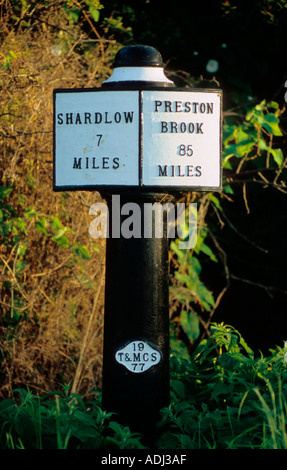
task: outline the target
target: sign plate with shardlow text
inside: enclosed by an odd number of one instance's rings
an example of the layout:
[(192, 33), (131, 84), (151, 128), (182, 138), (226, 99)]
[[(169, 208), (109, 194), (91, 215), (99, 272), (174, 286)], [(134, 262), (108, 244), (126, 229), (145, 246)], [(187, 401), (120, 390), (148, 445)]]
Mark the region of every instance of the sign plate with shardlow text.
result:
[(54, 190), (95, 189), (144, 188), (148, 189), (215, 190), (221, 188), (221, 104), (222, 96), (220, 90), (210, 90), (173, 89), (123, 90), (86, 89), (74, 90), (54, 90)]
[(54, 92), (54, 183), (55, 189), (60, 188), (75, 189), (114, 186), (137, 186), (139, 178), (139, 128), (138, 91), (88, 91), (82, 90), (74, 91), (69, 90)]

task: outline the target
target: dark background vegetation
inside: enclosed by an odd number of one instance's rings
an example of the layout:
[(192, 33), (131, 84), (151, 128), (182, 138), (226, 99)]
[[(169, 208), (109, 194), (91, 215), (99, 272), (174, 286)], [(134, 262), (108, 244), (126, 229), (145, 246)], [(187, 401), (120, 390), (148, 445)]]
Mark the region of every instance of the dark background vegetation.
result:
[[(84, 392), (101, 386), (101, 365), (105, 240), (91, 240), (88, 234), (90, 205), (101, 198), (99, 194), (83, 192), (54, 194), (52, 189), (52, 93), (54, 88), (65, 88), (98, 86), (111, 74), (113, 58), (120, 47), (133, 44), (147, 44), (156, 47), (162, 54), (168, 74), (178, 86), (214, 87), (223, 89), (224, 125), (244, 126), (247, 112), (262, 101), (275, 101), (279, 104), (282, 135), (264, 134), (274, 148), (281, 148), (286, 159), (286, 117), (284, 113), (285, 102), (287, 9), (285, 1), (200, 1), (163, 2), (154, 0), (104, 1), (102, 6), (96, 1), (25, 2), (19, 0), (1, 1), (1, 169), (2, 186), (1, 201), (1, 304), (0, 308), (1, 348), (1, 394), (7, 396), (15, 386), (27, 385), (41, 392), (54, 389), (59, 382), (70, 382), (74, 392)], [(281, 162), (280, 181), (276, 179), (277, 165), (255, 165), (256, 145), (238, 173), (240, 159), (236, 159), (232, 167), (224, 170), (224, 178), (231, 178), (232, 193), (214, 194), (216, 204), (211, 204), (208, 195), (191, 192), (185, 199), (198, 202), (203, 214), (201, 220), (207, 228), (205, 240), (209, 248), (199, 252), (201, 299), (193, 286), (189, 287), (188, 314), (186, 318), (179, 279), (174, 280), (179, 261), (171, 249), (171, 319), (176, 328), (176, 336), (184, 339), (190, 350), (198, 340), (208, 335), (210, 320), (235, 325), (253, 349), (265, 351), (287, 339), (286, 324), (286, 215), (285, 162)], [(212, 73), (207, 72), (206, 65), (210, 59), (218, 61), (219, 69)], [(216, 300), (212, 308), (202, 300), (210, 291)], [(212, 252), (217, 256), (217, 263), (212, 260)], [(257, 175), (260, 168), (264, 179)], [(222, 211), (217, 210), (220, 201)]]
[[(127, 2), (105, 1), (105, 11), (122, 17), (123, 25), (132, 27), (132, 36), (123, 35), (122, 39), (125, 44), (138, 43), (153, 45), (161, 52), (169, 70), (176, 71), (180, 77), (173, 77), (181, 87), (186, 77), (194, 86), (219, 86), (224, 92), (224, 109), (225, 113), (235, 111), (240, 117), (251, 104), (257, 104), (263, 99), (277, 101), (281, 107), (285, 106), (284, 94), (287, 75), (286, 52), (287, 10), (285, 1), (192, 1), (168, 2), (139, 0)], [(287, 233), (286, 194), (271, 187), (266, 188), (257, 183), (250, 183), (247, 190), (247, 205), (243, 198), (242, 184), (234, 185), (233, 203), (223, 202), (224, 211), (232, 225), (225, 222), (225, 227), (217, 232), (217, 239), (225, 252), (231, 276), (229, 288), (217, 309), (214, 320), (230, 323), (238, 328), (254, 348), (266, 352), (274, 343), (283, 344), (286, 321), (286, 237)], [(203, 278), (212, 291), (219, 289), (222, 282), (222, 271), (208, 261), (203, 273)], [(207, 73), (206, 66), (210, 59), (218, 60), (219, 68), (215, 73)], [(281, 125), (284, 135), (279, 144), (285, 153), (286, 146), (286, 119), (283, 115)]]
[[(286, 2), (251, 1), (201, 2), (180, 1), (177, 5), (173, 2), (152, 2), (139, 1), (126, 4), (122, 2), (115, 3), (110, 7), (122, 11), (124, 23), (132, 25), (135, 42), (152, 44), (159, 49), (171, 69), (187, 71), (195, 80), (202, 75), (203, 85), (214, 77), (205, 70), (209, 58), (219, 62), (219, 69), (214, 75), (224, 93), (224, 111), (233, 109), (242, 114), (249, 102), (258, 103), (261, 99), (274, 100), (284, 106), (284, 86), (287, 75), (285, 53), (287, 17)], [(218, 308), (214, 320), (219, 321), (223, 320), (236, 326), (253, 347), (266, 351), (275, 343), (280, 345), (284, 339), (286, 320), (286, 239), (287, 231), (286, 195), (271, 188), (265, 188), (255, 183), (247, 188), (248, 209), (244, 203), (241, 185), (235, 188), (234, 202), (222, 205), (228, 217), (237, 230), (237, 234), (227, 223), (217, 236), (226, 252), (230, 273), (239, 279), (231, 279), (229, 289)], [(212, 291), (220, 280), (220, 273), (209, 263), (204, 272), (204, 278)], [(265, 249), (269, 254), (255, 248), (254, 244)]]

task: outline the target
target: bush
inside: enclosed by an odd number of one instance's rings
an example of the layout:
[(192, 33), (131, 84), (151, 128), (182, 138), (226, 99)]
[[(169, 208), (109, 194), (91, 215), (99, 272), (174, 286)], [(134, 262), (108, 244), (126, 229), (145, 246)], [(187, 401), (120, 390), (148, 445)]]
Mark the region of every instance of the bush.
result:
[(53, 88), (96, 86), (107, 76), (117, 45), (111, 38), (106, 42), (97, 36), (96, 21), (99, 2), (95, 0), (84, 2), (40, 2), (8, 0), (1, 5), (0, 22), (0, 76), (1, 98), (0, 133), (1, 150), (0, 163), (0, 270), (1, 274), (0, 327), (0, 395), (7, 398), (15, 387), (27, 386), (42, 394), (55, 389), (62, 380), (73, 381), (73, 392), (83, 391), (87, 386), (98, 387), (101, 382), (101, 374), (105, 248), (104, 240), (93, 240), (88, 236), (90, 204), (102, 199), (98, 193), (54, 193), (52, 185), (53, 165)]
[(279, 347), (270, 351), (271, 355), (267, 357), (260, 355), (256, 357), (239, 332), (229, 325), (219, 324), (211, 324), (211, 336), (199, 344), (191, 357), (184, 358), (178, 351), (171, 355), (172, 378), (171, 383), (172, 399), (170, 407), (163, 410), (162, 426), (166, 425), (170, 428), (161, 435), (157, 446), (162, 448), (194, 449), (241, 449), (245, 448), (262, 449), (285, 449), (287, 444), (285, 424), (287, 417), (286, 397), (287, 387), (287, 373), (284, 348)]
[[(260, 356), (256, 358), (237, 330), (230, 326), (221, 324), (212, 324), (210, 337), (200, 343), (191, 358), (187, 355), (184, 345), (176, 341), (171, 357), (171, 405), (161, 411), (161, 419), (157, 427), (157, 439), (153, 447), (159, 449), (287, 449), (287, 436), (285, 425), (287, 414), (286, 394), (287, 390), (287, 380), (285, 350), (279, 347), (271, 352), (269, 357)], [(17, 448), (34, 449), (116, 449), (136, 449), (147, 448), (144, 437), (119, 423), (114, 413), (101, 410), (101, 395), (99, 391), (90, 394), (90, 400), (69, 392), (69, 387), (65, 386), (63, 391), (51, 392), (41, 398), (24, 389), (14, 390), (12, 399), (3, 400), (0, 404), (0, 448), (5, 449)]]

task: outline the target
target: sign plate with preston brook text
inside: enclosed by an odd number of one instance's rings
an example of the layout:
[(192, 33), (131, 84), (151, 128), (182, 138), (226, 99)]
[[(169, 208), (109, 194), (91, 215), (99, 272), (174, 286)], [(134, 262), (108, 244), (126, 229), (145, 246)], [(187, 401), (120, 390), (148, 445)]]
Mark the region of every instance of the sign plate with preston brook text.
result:
[(167, 89), (132, 90), (70, 89), (54, 90), (54, 190), (65, 190), (88, 189), (94, 190), (134, 187), (150, 189), (209, 190), (221, 189), (221, 90)]

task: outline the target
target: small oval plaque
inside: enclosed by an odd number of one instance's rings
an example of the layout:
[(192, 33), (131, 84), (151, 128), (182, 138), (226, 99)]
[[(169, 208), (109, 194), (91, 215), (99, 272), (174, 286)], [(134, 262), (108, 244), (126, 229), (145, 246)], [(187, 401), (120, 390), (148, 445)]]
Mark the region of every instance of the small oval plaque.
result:
[(133, 341), (129, 343), (124, 347), (120, 349), (116, 352), (115, 357), (116, 361), (127, 368), (130, 371), (134, 373), (141, 373), (145, 372), (152, 367), (156, 365), (160, 362), (161, 358), (161, 353), (157, 350), (151, 347), (150, 345), (143, 341)]

